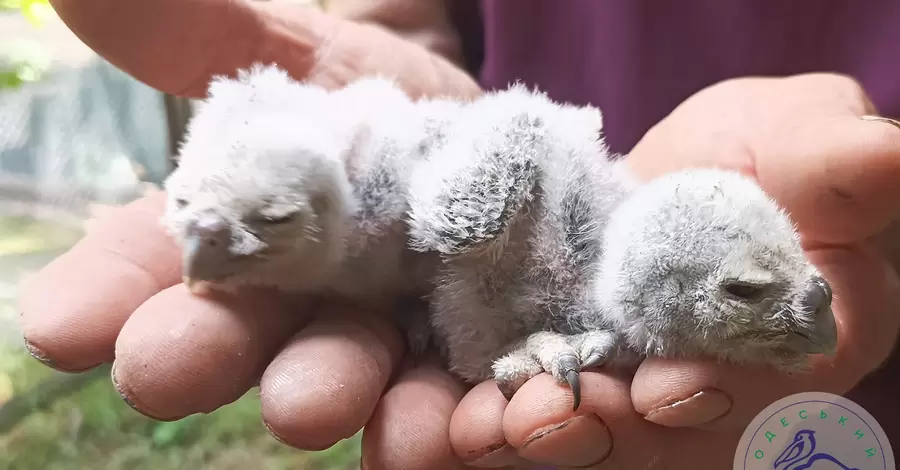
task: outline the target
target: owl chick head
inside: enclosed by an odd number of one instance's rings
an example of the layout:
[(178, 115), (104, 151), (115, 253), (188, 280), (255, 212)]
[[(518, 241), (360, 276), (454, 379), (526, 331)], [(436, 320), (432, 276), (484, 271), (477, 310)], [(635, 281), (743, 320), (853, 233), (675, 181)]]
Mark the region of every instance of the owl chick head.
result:
[(295, 83), (282, 70), (272, 67), (255, 67), (235, 79), (218, 79), (212, 83), (208, 99), (200, 105), (188, 128), (187, 137), (179, 153), (179, 165), (165, 183), (168, 199), (162, 222), (182, 248), (184, 279), (190, 285), (200, 281), (217, 286), (231, 286), (239, 284), (283, 285), (287, 283), (313, 285), (316, 278), (326, 275), (330, 260), (339, 255), (342, 248), (334, 236), (338, 234), (349, 191), (341, 164), (339, 139), (333, 138), (322, 114), (315, 111), (326, 106), (324, 89)]
[(752, 180), (734, 172), (709, 169), (694, 169), (666, 175), (636, 187), (632, 195), (617, 209), (605, 233), (604, 256), (594, 289), (600, 308), (618, 323), (632, 344), (645, 346), (648, 356), (714, 355), (734, 362), (767, 363), (786, 370), (804, 368), (809, 354), (830, 353), (836, 348), (837, 332), (831, 307), (832, 293), (829, 284), (806, 256), (789, 216)]

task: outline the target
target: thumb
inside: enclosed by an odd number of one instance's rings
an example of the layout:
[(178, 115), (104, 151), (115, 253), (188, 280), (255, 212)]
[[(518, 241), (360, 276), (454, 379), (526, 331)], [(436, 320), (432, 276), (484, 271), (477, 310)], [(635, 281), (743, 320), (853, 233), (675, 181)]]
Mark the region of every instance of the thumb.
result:
[(900, 123), (880, 118), (877, 120), (846, 115), (818, 121), (813, 125), (799, 124), (774, 137), (760, 153), (768, 157), (756, 159), (756, 172), (761, 185), (787, 209), (802, 231), (814, 242), (828, 244), (849, 243), (866, 238), (883, 230), (900, 215)]

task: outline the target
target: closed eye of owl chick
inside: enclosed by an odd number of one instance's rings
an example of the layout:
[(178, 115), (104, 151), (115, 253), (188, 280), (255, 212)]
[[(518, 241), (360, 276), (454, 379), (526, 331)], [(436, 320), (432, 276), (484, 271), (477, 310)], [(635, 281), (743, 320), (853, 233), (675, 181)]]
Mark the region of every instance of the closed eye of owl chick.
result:
[[(164, 183), (169, 200), (162, 221), (183, 248), (183, 275), (189, 284), (200, 281), (223, 285), (251, 284), (282, 285), (288, 282), (313, 287), (328, 277), (328, 271), (342, 255), (343, 247), (340, 242), (348, 212), (352, 209), (352, 199), (340, 157), (344, 150), (334, 129), (297, 112), (294, 107), (321, 108), (327, 97), (325, 90), (314, 87), (299, 88), (284, 74), (271, 70), (254, 70), (235, 80), (215, 80), (210, 88), (210, 98), (201, 105), (188, 127), (187, 137), (179, 153), (179, 166)], [(318, 268), (305, 270), (304, 265)]]
[(695, 169), (664, 176), (637, 188), (614, 213), (605, 232), (605, 246), (594, 288), (599, 311), (625, 334), (626, 341), (644, 354), (666, 356), (713, 354), (735, 362), (769, 363), (787, 371), (805, 367), (808, 354), (831, 353), (836, 346), (837, 330), (831, 309), (832, 293), (830, 286), (806, 256), (788, 215), (753, 181), (734, 172), (708, 169)]
[(808, 354), (831, 352), (837, 343), (830, 287), (806, 257), (787, 215), (753, 182), (734, 173), (717, 170), (689, 170), (637, 185), (623, 183), (601, 142), (599, 111), (560, 106), (521, 87), (488, 95), (469, 107), (447, 100), (412, 102), (389, 81), (366, 78), (334, 92), (294, 81), (276, 67), (256, 67), (234, 79), (218, 79), (189, 126), (178, 169), (165, 182), (169, 200), (162, 221), (182, 248), (185, 283), (227, 288), (245, 284), (272, 285), (291, 292), (330, 292), (364, 301), (406, 295), (432, 295), (430, 327), (436, 329), (451, 369), (472, 383), (494, 377), (507, 397), (532, 376), (545, 371), (572, 387), (578, 404), (578, 373), (582, 368), (624, 360), (629, 353), (670, 357), (708, 355), (737, 362), (765, 362), (786, 370), (801, 369)]
[(408, 165), (422, 154), (422, 142), (428, 142), (431, 122), (420, 117), (410, 99), (390, 81), (369, 77), (334, 92), (293, 80), (282, 70), (273, 66), (256, 66), (239, 74), (237, 79), (220, 78), (213, 81), (207, 98), (188, 126), (186, 140), (179, 153), (179, 166), (164, 183), (169, 198), (162, 222), (183, 249), (182, 269), (186, 285), (230, 289), (244, 285), (268, 285), (293, 293), (328, 293), (365, 301), (397, 296), (420, 289), (428, 264), (421, 255), (409, 256), (403, 232), (404, 198)]
[(837, 329), (831, 308), (832, 292), (827, 281), (805, 255), (798, 236), (787, 214), (754, 182), (734, 172), (709, 169), (694, 169), (667, 175), (634, 188), (625, 201), (614, 210), (604, 231), (602, 255), (593, 269), (586, 307), (573, 311), (579, 330), (572, 334), (541, 332), (531, 335), (526, 341), (494, 364), (495, 379), (508, 397), (530, 377), (545, 370), (572, 387), (578, 407), (578, 371), (584, 367), (633, 360), (635, 356), (682, 357), (706, 356), (737, 364), (767, 364), (785, 372), (802, 372), (808, 365), (809, 355), (833, 353), (837, 345)]

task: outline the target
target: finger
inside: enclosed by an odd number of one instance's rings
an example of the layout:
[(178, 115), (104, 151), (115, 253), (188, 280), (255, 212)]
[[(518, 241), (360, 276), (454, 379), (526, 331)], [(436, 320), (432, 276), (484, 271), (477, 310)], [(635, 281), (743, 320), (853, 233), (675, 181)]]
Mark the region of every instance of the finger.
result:
[(51, 4), (64, 22), (82, 41), (111, 63), (151, 86), (166, 92), (197, 97), (204, 96), (209, 78), (215, 74), (231, 73), (237, 65), (250, 65), (255, 51), (260, 45), (263, 26), (261, 19), (251, 6), (251, 2), (243, 0), (195, 0), (191, 1), (175, 0), (52, 0)]
[(353, 315), (330, 311), (294, 336), (265, 371), (260, 384), (263, 418), (273, 435), (287, 444), (306, 450), (321, 450), (357, 433), (368, 421), (403, 353), (403, 344), (396, 330), (373, 315)]
[(27, 345), (35, 356), (57, 369), (71, 371), (83, 370), (113, 359), (116, 338), (129, 315), (154, 294), (180, 282), (180, 260), (177, 247), (164, 232), (158, 220), (163, 210), (164, 198), (161, 193), (140, 200), (123, 207), (111, 209), (95, 222), (84, 238), (70, 250), (50, 263), (27, 283), (21, 297), (21, 322)]
[(900, 296), (896, 275), (888, 264), (880, 259), (873, 247), (867, 251), (861, 248), (855, 251), (835, 250), (815, 252), (812, 256), (834, 288), (834, 309), (839, 332), (838, 350), (833, 358), (815, 357), (811, 373), (785, 375), (763, 367), (726, 367), (707, 361), (648, 359), (641, 365), (634, 378), (632, 396), (636, 410), (652, 422), (667, 426), (698, 426), (721, 430), (742, 430), (760, 410), (782, 397), (803, 391), (823, 391), (842, 395), (884, 362), (892, 351), (900, 324), (896, 313), (900, 308), (897, 300)]
[[(625, 167), (638, 181), (648, 181), (666, 174), (690, 168), (716, 168), (735, 171), (750, 177), (755, 176), (755, 153), (746, 143), (744, 137), (729, 129), (708, 129), (695, 127), (687, 128), (670, 124), (669, 119), (684, 119), (677, 115), (673, 118), (667, 118), (649, 130), (624, 159)], [(661, 149), (665, 149), (665, 158), (661, 158)]]
[(503, 414), (508, 402), (492, 379), (474, 386), (464, 397), (454, 412), (450, 424), (450, 442), (456, 455), (468, 465), (477, 468), (498, 468), (522, 463), (514, 448), (506, 443), (503, 427)]
[[(313, 12), (300, 12), (290, 6), (276, 2), (257, 3), (264, 14), (268, 28), (264, 35), (268, 40), (262, 55), (284, 66), (294, 77), (301, 77), (330, 88), (340, 87), (361, 76), (379, 75), (396, 81), (400, 87), (414, 98), (429, 96), (469, 99), (482, 95), (483, 91), (473, 77), (442, 56), (434, 53), (419, 44), (403, 39), (391, 29), (386, 29), (371, 21), (355, 22), (342, 20)], [(297, 64), (289, 54), (298, 40), (298, 31), (304, 31), (299, 40), (308, 42), (311, 35), (321, 39), (315, 46), (315, 60)]]
[(847, 243), (868, 237), (882, 230), (900, 215), (900, 139), (900, 129), (889, 123), (862, 119), (856, 115), (849, 114), (827, 119), (810, 119), (810, 124), (798, 123), (772, 138), (762, 152), (771, 153), (771, 158), (757, 160), (757, 175), (764, 188), (787, 208), (803, 233), (815, 235), (815, 241), (827, 244)]
[(255, 62), (279, 64), (297, 79), (307, 79), (326, 86), (340, 86), (355, 78), (375, 72), (397, 78), (406, 90), (416, 96), (427, 92), (457, 94), (463, 97), (479, 95), (480, 89), (473, 79), (446, 60), (429, 52), (425, 48), (404, 40), (378, 27), (344, 21), (313, 8), (290, 3), (241, 0), (153, 0), (52, 0), (52, 5), (66, 24), (81, 40), (111, 63), (153, 87), (172, 94), (194, 97), (205, 97), (210, 78), (215, 75), (234, 75), (237, 68), (246, 68)]
[(363, 433), (362, 448), (362, 467), (368, 470), (383, 469), (399, 470), (410, 469), (440, 468), (445, 469), (462, 468), (462, 463), (452, 451), (448, 434), (452, 414), (463, 396), (464, 387), (446, 372), (433, 365), (424, 364), (408, 368), (401, 373), (397, 380), (383, 396)]
[(271, 292), (260, 290), (240, 296), (216, 292), (201, 296), (191, 294), (182, 283), (156, 295), (135, 311), (123, 328), (116, 344), (113, 380), (122, 397), (139, 412), (159, 420), (175, 420), (194, 413), (212, 411), (239, 398), (253, 386), (279, 348), (304, 321), (309, 309), (296, 309)]
[(663, 453), (660, 431), (664, 429), (645, 420), (635, 412), (630, 399), (628, 383), (622, 378), (605, 373), (585, 371), (580, 374), (582, 386), (582, 405), (576, 413), (572, 411), (571, 392), (546, 374), (537, 375), (520, 388), (509, 403), (504, 414), (503, 427), (507, 442), (518, 450), (520, 456), (531, 461), (560, 466), (600, 468), (646, 468)]

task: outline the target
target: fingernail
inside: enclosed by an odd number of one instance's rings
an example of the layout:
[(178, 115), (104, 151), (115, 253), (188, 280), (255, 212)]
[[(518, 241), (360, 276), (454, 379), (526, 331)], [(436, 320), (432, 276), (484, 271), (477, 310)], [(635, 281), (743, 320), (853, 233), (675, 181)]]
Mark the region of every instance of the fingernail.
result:
[(883, 122), (894, 126), (900, 129), (900, 121), (895, 120), (893, 119), (880, 116), (869, 115), (861, 116), (861, 119), (869, 121)]
[(659, 425), (671, 427), (680, 427), (693, 426), (710, 423), (724, 416), (732, 409), (732, 399), (722, 391), (715, 389), (704, 389), (686, 398), (667, 403), (656, 408), (644, 416), (645, 419)]
[(470, 461), (466, 461), (466, 465), (482, 468), (497, 468), (507, 466), (516, 460), (516, 450), (504, 442), (495, 444), (472, 452), (470, 454), (482, 455)]
[[(597, 415), (579, 415), (560, 423), (541, 428), (532, 433), (524, 442), (519, 451), (520, 456), (535, 462), (545, 462), (570, 467), (594, 466), (606, 459), (610, 455), (613, 445), (613, 439), (606, 424)], [(565, 442), (566, 452), (560, 455), (559, 446)]]
[(99, 363), (80, 368), (67, 366), (60, 364), (59, 362), (52, 359), (45, 353), (26, 338), (24, 338), (24, 346), (31, 356), (43, 364), (51, 368), (61, 372), (72, 373), (79, 373), (88, 371), (97, 367), (102, 364)]
[(56, 369), (58, 368), (57, 364), (50, 358), (39, 348), (32, 343), (26, 338), (24, 338), (24, 346), (31, 356), (40, 362), (49, 367)]
[[(290, 445), (269, 423), (264, 416), (262, 420), (264, 426), (269, 434), (277, 441), (282, 444), (286, 445)], [(363, 463), (361, 460), (361, 467), (363, 467)], [(363, 470), (362, 468), (359, 470)]]

